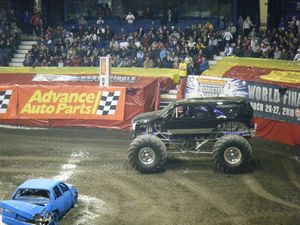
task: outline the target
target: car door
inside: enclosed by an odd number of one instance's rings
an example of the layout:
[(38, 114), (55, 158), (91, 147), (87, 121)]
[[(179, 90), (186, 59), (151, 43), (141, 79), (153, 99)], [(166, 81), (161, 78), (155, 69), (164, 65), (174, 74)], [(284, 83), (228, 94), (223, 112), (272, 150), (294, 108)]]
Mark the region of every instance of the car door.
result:
[(63, 195), (63, 197), (65, 200), (65, 202), (66, 210), (70, 209), (74, 203), (74, 201), (73, 196), (68, 186), (62, 182), (58, 184), (59, 187)]
[(65, 198), (59, 187), (56, 185), (53, 189), (54, 195), (55, 201), (54, 199), (56, 208), (59, 212), (59, 216), (64, 215), (66, 213), (67, 209), (66, 203), (65, 202)]
[(213, 120), (210, 107), (204, 105), (194, 104), (186, 104), (184, 105), (179, 105), (173, 108), (169, 115), (165, 119), (165, 124), (166, 128), (171, 134), (176, 135), (188, 135), (205, 133), (209, 132), (214, 128), (215, 124), (214, 120)]

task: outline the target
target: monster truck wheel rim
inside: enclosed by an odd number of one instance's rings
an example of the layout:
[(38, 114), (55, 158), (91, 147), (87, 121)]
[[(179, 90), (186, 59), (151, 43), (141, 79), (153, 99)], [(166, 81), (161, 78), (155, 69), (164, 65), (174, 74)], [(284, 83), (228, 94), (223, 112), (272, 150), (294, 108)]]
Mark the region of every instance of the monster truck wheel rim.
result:
[(141, 163), (145, 165), (149, 165), (153, 163), (155, 160), (155, 153), (152, 148), (146, 147), (145, 147), (141, 149), (140, 150), (138, 154), (138, 157)]
[(241, 160), (242, 156), (240, 149), (236, 147), (229, 147), (231, 148), (227, 148), (224, 152), (224, 158), (226, 162), (232, 165), (238, 164)]

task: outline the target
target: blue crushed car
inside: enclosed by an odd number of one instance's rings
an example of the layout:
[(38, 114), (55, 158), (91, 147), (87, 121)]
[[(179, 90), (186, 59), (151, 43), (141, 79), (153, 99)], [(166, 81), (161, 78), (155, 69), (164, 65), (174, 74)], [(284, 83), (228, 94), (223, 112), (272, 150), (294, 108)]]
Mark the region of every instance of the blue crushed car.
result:
[(34, 224), (39, 225), (57, 225), (60, 218), (67, 213), (70, 209), (74, 207), (77, 201), (78, 195), (77, 189), (71, 185), (60, 181), (49, 179), (30, 179), (19, 186), (14, 193), (11, 200), (4, 200), (0, 202), (0, 206), (2, 209), (2, 222), (9, 225), (30, 225)]

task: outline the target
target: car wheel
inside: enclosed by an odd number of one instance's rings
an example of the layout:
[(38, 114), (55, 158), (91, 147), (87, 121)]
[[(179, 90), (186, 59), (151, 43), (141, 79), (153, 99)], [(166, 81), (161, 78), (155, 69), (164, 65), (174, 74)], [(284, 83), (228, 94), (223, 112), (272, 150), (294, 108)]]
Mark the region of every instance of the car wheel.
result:
[(128, 152), (128, 159), (131, 165), (135, 168), (142, 173), (149, 173), (160, 172), (165, 170), (166, 161), (167, 157), (167, 150), (165, 144), (157, 137), (153, 135), (141, 135), (134, 139), (131, 143)]
[(231, 173), (239, 173), (244, 171), (248, 164), (251, 160), (252, 152), (252, 148), (248, 141), (243, 137), (239, 135), (226, 135), (222, 137), (215, 143), (213, 151), (213, 157), (218, 169), (224, 172)]
[(59, 217), (59, 215), (57, 211), (55, 211), (55, 213), (54, 211), (52, 215), (53, 219), (51, 225), (58, 225)]

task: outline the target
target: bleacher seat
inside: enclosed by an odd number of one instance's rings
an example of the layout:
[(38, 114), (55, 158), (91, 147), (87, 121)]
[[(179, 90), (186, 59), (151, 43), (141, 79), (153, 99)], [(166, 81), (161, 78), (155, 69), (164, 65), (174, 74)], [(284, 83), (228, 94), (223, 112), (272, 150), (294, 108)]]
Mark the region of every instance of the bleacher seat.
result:
[[(119, 18), (120, 17), (118, 17), (109, 16), (104, 18), (104, 25), (106, 26), (110, 26), (113, 32), (116, 33), (120, 32), (120, 28), (124, 28), (125, 33), (129, 33), (137, 31), (141, 26), (146, 32), (153, 26), (158, 29), (161, 25), (161, 21), (159, 19), (151, 20), (147, 19), (135, 20), (133, 24), (129, 24), (125, 21), (121, 22)], [(214, 17), (183, 17), (179, 19), (177, 24), (165, 24), (169, 27), (173, 25), (182, 29), (184, 29), (188, 26), (195, 25), (204, 24), (208, 22), (212, 23), (217, 29), (218, 21), (218, 19)], [(88, 20), (88, 25), (93, 26), (97, 25), (96, 24), (96, 20), (94, 19), (92, 20)], [(68, 30), (71, 29), (71, 28), (73, 24), (67, 23), (68, 24), (64, 24), (64, 28)], [(78, 23), (75, 23), (75, 26), (78, 27)]]

